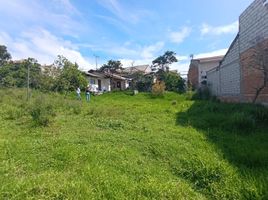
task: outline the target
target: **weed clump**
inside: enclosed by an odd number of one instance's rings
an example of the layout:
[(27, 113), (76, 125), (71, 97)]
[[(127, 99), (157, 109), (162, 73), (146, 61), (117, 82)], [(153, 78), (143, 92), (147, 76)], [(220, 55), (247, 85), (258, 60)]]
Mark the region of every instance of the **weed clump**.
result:
[(173, 100), (171, 103), (171, 105), (176, 106), (178, 104), (177, 100)]
[(165, 83), (162, 81), (155, 81), (157, 82), (153, 84), (152, 89), (152, 95), (157, 97), (158, 96), (163, 96), (165, 92), (165, 87), (166, 89)]
[(233, 127), (234, 129), (246, 131), (250, 131), (254, 129), (256, 125), (256, 122), (254, 118), (250, 115), (246, 113), (242, 112), (237, 112), (232, 115), (230, 119), (230, 123)]
[(43, 96), (39, 96), (34, 102), (29, 105), (29, 112), (35, 125), (40, 126), (48, 126), (53, 120), (53, 119), (56, 115), (55, 109), (52, 104), (48, 102), (48, 100)]

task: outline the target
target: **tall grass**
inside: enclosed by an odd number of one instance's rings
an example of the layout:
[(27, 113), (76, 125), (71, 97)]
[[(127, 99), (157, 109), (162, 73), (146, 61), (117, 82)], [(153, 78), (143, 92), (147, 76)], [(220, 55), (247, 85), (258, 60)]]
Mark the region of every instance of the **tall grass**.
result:
[(268, 170), (267, 109), (261, 106), (230, 104), (221, 104), (216, 102), (198, 101), (187, 100), (187, 96), (180, 95), (173, 93), (167, 93), (161, 98), (152, 98), (151, 94), (143, 93), (134, 96), (119, 92), (93, 97), (90, 103), (75, 100), (74, 94), (65, 98), (59, 94), (51, 93), (44, 94), (33, 90), (31, 100), (27, 103), (24, 90), (0, 90), (0, 183), (0, 199), (268, 199)]

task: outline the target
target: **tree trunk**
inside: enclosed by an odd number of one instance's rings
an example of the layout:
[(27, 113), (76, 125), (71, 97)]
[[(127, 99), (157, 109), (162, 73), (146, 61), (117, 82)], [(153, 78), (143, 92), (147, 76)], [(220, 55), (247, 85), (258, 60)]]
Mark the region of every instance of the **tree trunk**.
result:
[(261, 92), (265, 87), (264, 84), (263, 86), (257, 89), (255, 95), (255, 96), (253, 100), (254, 105), (255, 104)]
[(255, 104), (259, 96), (262, 91), (267, 85), (267, 83), (266, 76), (265, 76), (263, 81), (264, 81), (262, 86), (256, 90), (255, 96), (253, 100), (254, 105)]

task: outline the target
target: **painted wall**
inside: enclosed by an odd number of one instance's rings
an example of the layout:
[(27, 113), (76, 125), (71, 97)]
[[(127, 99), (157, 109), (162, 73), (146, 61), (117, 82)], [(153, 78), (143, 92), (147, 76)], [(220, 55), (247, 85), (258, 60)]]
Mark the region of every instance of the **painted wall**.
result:
[(102, 93), (104, 91), (109, 91), (107, 92), (111, 91), (111, 86), (110, 79), (97, 78), (93, 77), (88, 77), (88, 81), (92, 92), (97, 92), (99, 91), (98, 86), (98, 80), (101, 80), (101, 89)]
[(208, 79), (203, 77), (207, 77), (207, 72), (212, 69), (218, 66), (219, 66), (220, 62), (221, 61), (208, 61), (210, 62), (199, 63), (198, 68), (199, 66), (198, 73), (199, 71), (198, 82), (200, 86), (203, 81), (208, 81), (206, 80)]

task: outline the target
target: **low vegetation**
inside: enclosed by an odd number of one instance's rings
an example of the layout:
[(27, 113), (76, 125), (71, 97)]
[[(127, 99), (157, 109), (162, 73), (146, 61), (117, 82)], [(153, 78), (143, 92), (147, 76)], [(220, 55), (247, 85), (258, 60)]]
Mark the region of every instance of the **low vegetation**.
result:
[(126, 93), (112, 93), (92, 98), (90, 103), (84, 101), (77, 101), (73, 95), (65, 97), (55, 93), (41, 93), (37, 91), (33, 91), (30, 102), (26, 101), (26, 91), (13, 89), (1, 89), (0, 94), (0, 183), (0, 199), (199, 199), (268, 199), (268, 110), (262, 106), (223, 104), (216, 102), (187, 100), (189, 96), (166, 92), (162, 98), (153, 97), (149, 94), (143, 93), (133, 96)]

